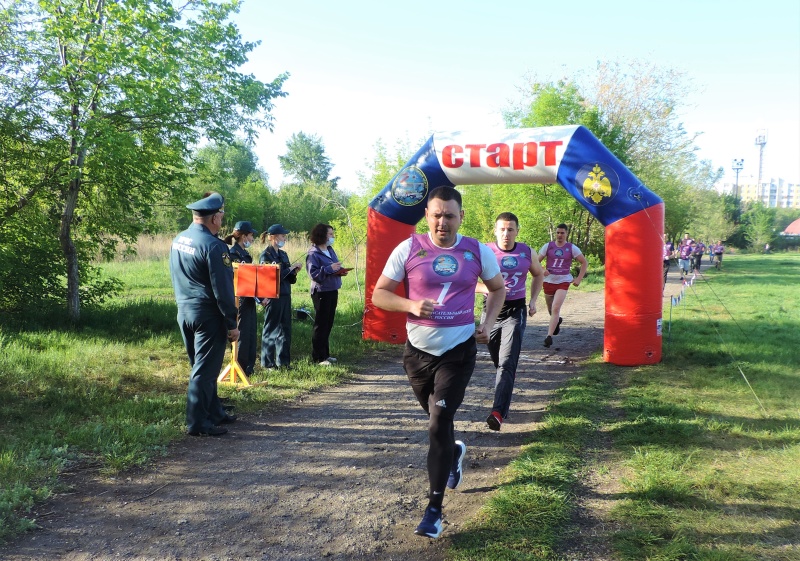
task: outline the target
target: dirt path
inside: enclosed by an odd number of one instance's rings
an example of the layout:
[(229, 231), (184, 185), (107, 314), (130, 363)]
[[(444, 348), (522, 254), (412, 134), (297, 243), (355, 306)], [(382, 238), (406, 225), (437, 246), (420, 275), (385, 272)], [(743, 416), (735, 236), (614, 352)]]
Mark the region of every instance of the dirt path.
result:
[(0, 549), (1, 560), (230, 560), (253, 559), (263, 560), (366, 559), (422, 561), (443, 559), (449, 537), (479, 509), (496, 486), (498, 472), (513, 459), (543, 413), (552, 391), (577, 372), (577, 363), (602, 347), (603, 294), (573, 291), (565, 304), (563, 329), (550, 350), (543, 347), (546, 311), (540, 299), (540, 312), (526, 331), (511, 416), (499, 434), (489, 431), (484, 423), (493, 398), (494, 371), (484, 345), (479, 347), (479, 362), (456, 420), (456, 433), (468, 446), (464, 481), (458, 491), (449, 491), (444, 501), (445, 533), (436, 542), (412, 534), (426, 504), (427, 478), (424, 461), (427, 448), (426, 418), (413, 397), (400, 364), (400, 347), (370, 359), (370, 364), (351, 383), (307, 396), (278, 413), (243, 415), (224, 438), (187, 438), (173, 445), (168, 456), (147, 471), (110, 480), (97, 477), (75, 478), (74, 490), (37, 507), (35, 517), (41, 528)]

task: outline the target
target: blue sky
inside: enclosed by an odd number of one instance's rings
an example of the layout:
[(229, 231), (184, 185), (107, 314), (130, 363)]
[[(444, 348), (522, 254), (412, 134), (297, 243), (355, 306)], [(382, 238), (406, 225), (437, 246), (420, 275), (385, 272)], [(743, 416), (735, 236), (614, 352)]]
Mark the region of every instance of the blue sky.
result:
[(550, 79), (591, 72), (597, 61), (647, 60), (686, 73), (694, 88), (680, 112), (686, 131), (703, 133), (698, 140), (699, 156), (726, 170), (732, 182), (731, 159), (745, 159), (739, 182), (758, 175), (759, 149), (754, 143), (758, 130), (767, 130), (763, 178), (776, 177), (800, 183), (800, 3), (796, 0), (678, 0), (670, 2), (613, 1), (608, 2), (512, 0), (498, 2), (415, 0), (388, 2), (353, 0), (246, 0), (235, 20), (246, 41), (261, 41), (244, 70), (267, 82), (285, 70), (292, 75), (284, 87), (290, 96), (276, 101), (274, 133), (263, 132), (254, 150), (274, 187), (283, 179), (276, 156), (285, 154), (287, 139), (300, 131), (320, 137), (343, 189), (358, 189), (357, 171), (364, 171), (379, 139), (390, 148), (405, 140), (415, 149), (434, 131), (503, 127), (501, 111), (522, 98), (520, 91), (528, 76)]

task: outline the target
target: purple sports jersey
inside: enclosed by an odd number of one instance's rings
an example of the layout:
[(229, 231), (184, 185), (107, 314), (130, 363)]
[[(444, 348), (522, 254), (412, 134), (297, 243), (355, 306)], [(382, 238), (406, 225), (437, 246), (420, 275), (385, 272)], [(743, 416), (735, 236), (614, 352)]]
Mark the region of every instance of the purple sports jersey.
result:
[(547, 252), (546, 269), (550, 275), (566, 275), (570, 274), (571, 267), (573, 259), (572, 243), (566, 242), (564, 246), (558, 247), (555, 241), (551, 241), (548, 245)]
[(665, 261), (669, 260), (673, 250), (673, 244), (670, 242), (668, 242), (663, 245), (663, 260)]
[(692, 253), (692, 249), (690, 245), (688, 244), (683, 244), (685, 245), (681, 245), (679, 249), (679, 253), (680, 259), (689, 259), (689, 258)]
[(512, 250), (506, 251), (499, 248), (495, 242), (485, 244), (493, 251), (497, 259), (507, 292), (505, 297), (506, 301), (521, 299), (526, 298), (526, 286), (527, 276), (532, 263), (532, 251), (530, 247), (523, 243), (517, 242)]
[(447, 249), (441, 248), (433, 244), (427, 235), (412, 234), (410, 252), (405, 264), (407, 297), (412, 300), (431, 299), (438, 302), (430, 318), (423, 319), (408, 313), (408, 322), (419, 325), (435, 327), (451, 327), (462, 326), (474, 323), (475, 286), (482, 271), (479, 242), (473, 238), (463, 237), (457, 245)]

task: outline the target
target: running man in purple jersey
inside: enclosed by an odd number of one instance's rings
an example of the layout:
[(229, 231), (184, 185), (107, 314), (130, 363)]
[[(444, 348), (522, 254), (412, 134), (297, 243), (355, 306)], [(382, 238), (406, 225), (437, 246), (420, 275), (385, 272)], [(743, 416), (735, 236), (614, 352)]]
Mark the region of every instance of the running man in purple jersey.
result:
[(718, 240), (716, 244), (713, 247), (713, 252), (715, 268), (718, 270), (720, 270), (722, 266), (722, 260), (725, 249), (723, 244), (721, 240)]
[(705, 245), (701, 241), (697, 241), (693, 249), (692, 255), (693, 263), (693, 269), (700, 273), (702, 258), (705, 252)]
[[(503, 422), (508, 416), (526, 321), (526, 290), (528, 273), (533, 277), (527, 313), (531, 317), (536, 314), (536, 301), (541, 290), (544, 274), (541, 266), (528, 245), (516, 241), (519, 230), (519, 222), (517, 216), (509, 212), (503, 212), (496, 218), (494, 234), (496, 241), (487, 244), (496, 257), (506, 288), (505, 302), (491, 331), (488, 345), (491, 358), (496, 369), (495, 396), (491, 412), (486, 421), (490, 429), (499, 431)], [(480, 282), (477, 287), (477, 292), (485, 294), (488, 290)]]
[[(429, 418), (429, 446), (427, 465), (430, 487), (429, 502), (422, 520), (415, 530), (415, 534), (432, 538), (438, 538), (442, 530), (442, 506), (445, 488), (455, 489), (461, 482), (466, 445), (454, 437), (454, 416), (462, 401), (476, 363), (477, 343), (488, 343), (490, 331), (504, 302), (505, 288), (495, 256), (488, 247), (474, 239), (457, 234), (464, 217), (460, 192), (451, 187), (438, 187), (430, 192), (425, 215), (430, 232), (423, 235), (414, 234), (394, 249), (373, 291), (372, 303), (383, 310), (407, 313), (407, 340), (402, 363), (414, 393)], [(488, 289), (485, 316), (476, 328), (474, 318), (475, 290), (479, 277)], [(406, 297), (394, 293), (402, 282), (406, 287)]]
[[(543, 289), (545, 294), (545, 300), (551, 317), (548, 328), (548, 333), (544, 341), (544, 346), (549, 348), (552, 344), (552, 336), (559, 334), (562, 321), (560, 311), (567, 294), (570, 284), (577, 287), (585, 276), (588, 268), (588, 262), (578, 247), (571, 243), (566, 241), (568, 230), (567, 225), (562, 223), (557, 226), (555, 240), (543, 245), (538, 254), (539, 261), (546, 261)], [(577, 260), (581, 266), (578, 276), (574, 278), (571, 273), (572, 260)]]
[(679, 265), (681, 273), (681, 280), (683, 281), (687, 275), (692, 271), (692, 262), (691, 264), (693, 248), (692, 245), (696, 242), (689, 237), (689, 233), (686, 233), (680, 243), (680, 245), (677, 251), (679, 259)]

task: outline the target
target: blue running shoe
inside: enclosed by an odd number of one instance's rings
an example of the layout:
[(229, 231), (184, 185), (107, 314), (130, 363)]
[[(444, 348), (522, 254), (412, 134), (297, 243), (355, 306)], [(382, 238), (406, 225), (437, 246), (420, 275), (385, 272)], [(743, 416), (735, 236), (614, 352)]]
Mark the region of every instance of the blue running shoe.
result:
[(461, 483), (463, 475), (462, 463), (467, 449), (466, 444), (459, 440), (455, 441), (454, 457), (453, 462), (447, 483), (447, 487), (450, 489), (456, 489)]
[(426, 509), (422, 520), (413, 533), (417, 535), (428, 537), (434, 539), (440, 537), (442, 530), (442, 510), (439, 508), (430, 507), (429, 505)]

